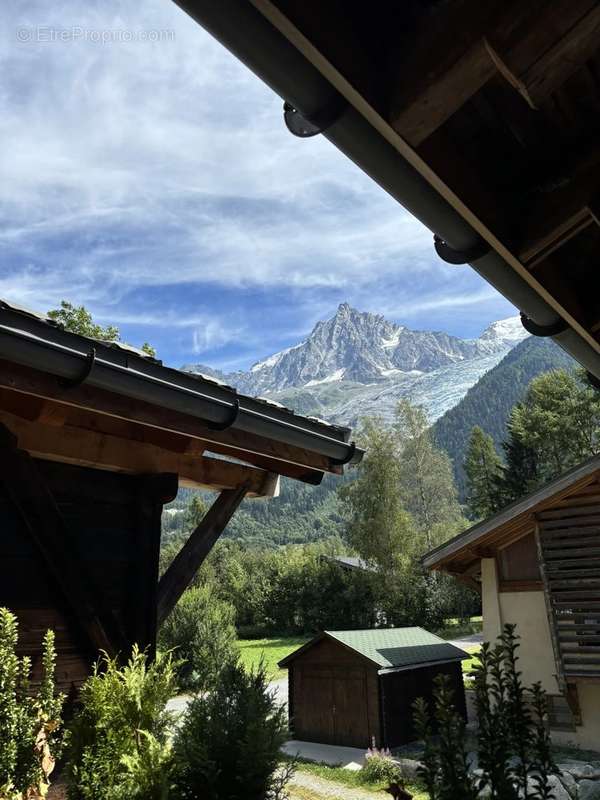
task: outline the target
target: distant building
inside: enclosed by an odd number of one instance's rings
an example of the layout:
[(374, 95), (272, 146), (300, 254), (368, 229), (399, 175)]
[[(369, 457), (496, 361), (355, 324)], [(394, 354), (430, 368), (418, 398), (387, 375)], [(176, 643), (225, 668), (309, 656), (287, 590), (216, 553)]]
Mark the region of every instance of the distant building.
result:
[(550, 726), (555, 740), (595, 749), (600, 744), (600, 457), (595, 457), (428, 553), (422, 561), (427, 568), (444, 571), (480, 590), (482, 595), (484, 639), (494, 641), (506, 623), (515, 623), (521, 640), (519, 665), (526, 683), (540, 680), (550, 699)]

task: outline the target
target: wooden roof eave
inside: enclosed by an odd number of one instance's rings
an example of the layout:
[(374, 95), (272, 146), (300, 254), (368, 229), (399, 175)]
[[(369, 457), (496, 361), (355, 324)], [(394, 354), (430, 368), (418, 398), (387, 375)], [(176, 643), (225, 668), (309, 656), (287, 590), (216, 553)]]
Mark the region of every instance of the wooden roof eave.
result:
[(477, 524), (426, 554), (422, 559), (423, 566), (428, 569), (445, 570), (450, 564), (455, 572), (459, 561), (467, 565), (477, 558), (485, 557), (485, 553), (478, 555), (475, 549), (497, 547), (524, 535), (529, 529), (533, 530), (535, 525), (534, 514), (578, 491), (593, 481), (600, 471), (600, 456), (594, 456), (548, 484), (507, 507), (492, 517)]
[(344, 468), (332, 464), (328, 457), (292, 445), (288, 445), (253, 434), (232, 429), (220, 431), (210, 429), (195, 417), (86, 385), (65, 387), (54, 376), (20, 365), (4, 361), (0, 365), (0, 408), (17, 415), (50, 416), (54, 413), (66, 419), (71, 415), (87, 414), (92, 429), (101, 429), (122, 423), (130, 423), (142, 430), (152, 431), (158, 434), (171, 434), (180, 440), (183, 450), (186, 442), (195, 442), (197, 447), (237, 459), (265, 470), (314, 484), (319, 484), (325, 472), (341, 473)]

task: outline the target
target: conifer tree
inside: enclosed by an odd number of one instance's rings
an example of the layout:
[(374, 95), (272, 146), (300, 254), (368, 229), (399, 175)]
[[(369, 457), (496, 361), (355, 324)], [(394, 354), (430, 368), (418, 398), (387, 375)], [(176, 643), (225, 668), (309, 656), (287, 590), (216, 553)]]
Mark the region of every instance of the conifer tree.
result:
[(467, 501), (471, 515), (475, 518), (484, 518), (489, 516), (497, 510), (500, 504), (499, 488), (503, 473), (503, 468), (501, 460), (496, 450), (491, 436), (485, 433), (479, 426), (475, 426), (472, 430), (465, 460), (464, 467), (467, 478)]

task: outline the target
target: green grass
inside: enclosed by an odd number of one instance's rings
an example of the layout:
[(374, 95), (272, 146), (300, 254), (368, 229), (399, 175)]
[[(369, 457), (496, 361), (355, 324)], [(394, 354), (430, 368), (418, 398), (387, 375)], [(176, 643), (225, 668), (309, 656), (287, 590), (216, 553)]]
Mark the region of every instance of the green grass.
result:
[[(378, 791), (383, 789), (388, 784), (380, 783), (370, 783), (364, 782), (361, 778), (361, 772), (347, 769), (340, 766), (333, 766), (321, 763), (299, 760), (296, 767), (298, 771), (305, 772), (325, 780), (352, 788), (359, 788), (371, 791)], [(428, 800), (428, 795), (418, 786), (407, 784), (407, 791), (413, 794), (414, 800)]]
[(468, 622), (462, 622), (456, 618), (445, 619), (444, 627), (434, 632), (440, 637), (446, 639), (455, 639), (470, 635), (474, 633), (480, 633), (482, 630), (482, 616), (477, 617), (471, 617)]
[(262, 658), (265, 665), (269, 680), (277, 680), (286, 676), (287, 671), (279, 669), (277, 665), (279, 661), (308, 641), (310, 637), (289, 637), (281, 638), (250, 640), (238, 640), (241, 662), (247, 670), (257, 667)]

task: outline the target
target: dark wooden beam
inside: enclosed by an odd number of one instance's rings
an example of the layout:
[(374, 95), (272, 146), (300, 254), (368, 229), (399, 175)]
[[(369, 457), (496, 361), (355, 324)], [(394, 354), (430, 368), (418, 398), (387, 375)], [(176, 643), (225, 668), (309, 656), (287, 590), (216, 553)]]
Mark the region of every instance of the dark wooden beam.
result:
[(157, 616), (159, 626), (173, 609), (181, 596), (190, 584), (195, 575), (244, 498), (248, 490), (244, 486), (233, 490), (224, 490), (217, 498), (202, 520), (192, 533), (161, 579), (158, 586)]
[(264, 437), (238, 430), (214, 431), (203, 425), (201, 420), (189, 415), (85, 385), (67, 388), (60, 385), (55, 376), (0, 359), (0, 387), (90, 412), (96, 416), (106, 416), (135, 423), (199, 441), (209, 450), (234, 457), (273, 472), (318, 485), (324, 472), (343, 473), (343, 467), (332, 465), (329, 458), (292, 445), (288, 445)]
[(422, 27), (414, 31), (404, 55), (398, 63), (398, 85), (390, 112), (390, 124), (412, 147), (417, 147), (454, 114), (495, 75), (501, 75), (531, 108), (536, 108), (596, 51), (600, 43), (600, 10), (593, 0), (556, 0), (551, 3), (535, 0), (525, 3), (507, 2), (503, 3), (461, 0), (449, 4), (426, 17)]
[(102, 649), (113, 656), (128, 649), (128, 642), (120, 623), (110, 609), (106, 607), (99, 592), (94, 590), (94, 585), (83, 564), (74, 554), (75, 548), (61, 514), (48, 487), (29, 454), (17, 448), (16, 439), (4, 425), (0, 425), (0, 479), (7, 494), (16, 507), (23, 522), (44, 561), (46, 567), (59, 589), (66, 606), (84, 634), (94, 656)]

